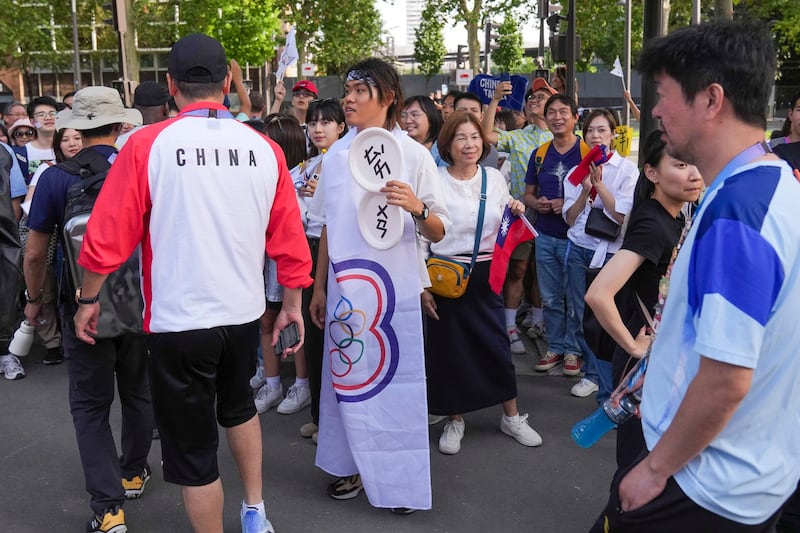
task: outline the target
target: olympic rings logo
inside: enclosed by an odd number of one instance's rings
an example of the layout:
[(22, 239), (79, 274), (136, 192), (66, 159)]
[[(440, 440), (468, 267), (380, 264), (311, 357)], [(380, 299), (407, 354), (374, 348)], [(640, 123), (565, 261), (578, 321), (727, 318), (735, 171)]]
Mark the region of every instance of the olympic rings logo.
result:
[[(349, 374), (355, 364), (360, 362), (364, 354), (364, 342), (356, 337), (361, 335), (366, 326), (366, 314), (361, 310), (355, 310), (350, 300), (342, 295), (334, 312), (334, 317), (329, 326), (329, 337), (336, 348), (331, 350), (331, 355), (337, 355), (340, 363), (346, 368), (343, 372), (337, 372), (332, 366), (331, 371), (334, 376), (340, 378)], [(359, 327), (355, 331), (353, 322)], [(337, 329), (340, 335), (334, 334)], [(350, 354), (346, 351), (351, 349)]]
[(329, 315), (327, 352), (333, 386), (339, 401), (354, 402), (363, 401), (376, 395), (391, 382), (397, 369), (399, 358), (399, 343), (392, 321), (395, 311), (395, 289), (388, 272), (377, 262), (365, 259), (353, 259), (332, 264), (339, 293), (339, 298), (334, 309)]

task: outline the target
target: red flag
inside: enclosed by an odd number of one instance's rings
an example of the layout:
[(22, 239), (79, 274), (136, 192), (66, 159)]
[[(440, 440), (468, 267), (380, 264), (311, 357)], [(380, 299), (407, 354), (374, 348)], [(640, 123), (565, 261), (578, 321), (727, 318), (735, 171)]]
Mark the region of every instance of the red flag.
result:
[(589, 166), (592, 162), (596, 165), (600, 165), (608, 161), (613, 154), (605, 145), (600, 144), (593, 147), (581, 161), (568, 179), (572, 185), (577, 186), (589, 175), (590, 170)]
[(493, 253), (489, 276), (490, 287), (495, 293), (500, 294), (506, 277), (509, 260), (514, 249), (521, 243), (534, 238), (539, 235), (524, 215), (513, 215), (508, 205), (504, 212)]

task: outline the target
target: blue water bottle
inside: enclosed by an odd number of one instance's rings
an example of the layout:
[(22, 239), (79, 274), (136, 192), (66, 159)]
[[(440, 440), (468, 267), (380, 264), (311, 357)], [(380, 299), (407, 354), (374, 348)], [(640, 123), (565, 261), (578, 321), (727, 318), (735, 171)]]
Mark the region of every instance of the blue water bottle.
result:
[(588, 448), (592, 446), (606, 433), (624, 422), (636, 413), (637, 407), (641, 399), (641, 388), (637, 391), (626, 395), (621, 398), (617, 407), (613, 407), (611, 399), (606, 400), (597, 410), (588, 417), (580, 421), (572, 428), (571, 435), (576, 444), (583, 448)]
[(649, 357), (645, 356), (633, 367), (623, 380), (621, 385), (614, 392), (593, 414), (574, 425), (571, 432), (572, 439), (581, 447), (586, 448), (592, 447), (605, 433), (618, 426), (636, 414), (639, 405), (641, 401), (643, 380), (648, 364)]

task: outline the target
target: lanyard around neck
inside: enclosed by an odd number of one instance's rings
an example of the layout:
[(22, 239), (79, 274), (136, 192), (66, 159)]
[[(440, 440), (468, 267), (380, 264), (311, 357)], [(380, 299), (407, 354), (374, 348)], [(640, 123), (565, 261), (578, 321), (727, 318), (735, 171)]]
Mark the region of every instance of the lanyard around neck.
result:
[(193, 116), (207, 118), (216, 118), (229, 119), (234, 117), (229, 111), (225, 110), (219, 110), (215, 108), (202, 108), (180, 113), (179, 116)]
[(699, 215), (700, 211), (706, 200), (715, 191), (740, 167), (752, 162), (752, 161), (772, 152), (768, 144), (764, 140), (750, 146), (739, 153), (725, 166), (705, 192), (696, 212), (695, 216)]

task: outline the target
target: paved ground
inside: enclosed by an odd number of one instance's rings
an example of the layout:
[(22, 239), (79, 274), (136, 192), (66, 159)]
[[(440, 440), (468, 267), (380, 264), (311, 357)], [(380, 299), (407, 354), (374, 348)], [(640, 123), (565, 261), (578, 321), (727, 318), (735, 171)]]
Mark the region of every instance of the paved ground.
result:
[[(544, 445), (538, 448), (525, 448), (498, 431), (500, 408), (493, 408), (469, 415), (461, 454), (446, 457), (436, 450), (442, 424), (431, 429), (431, 446), (434, 510), (401, 517), (369, 506), (364, 496), (340, 503), (325, 496), (325, 487), (331, 478), (313, 466), (315, 446), (299, 436), (297, 429), (310, 418), (307, 410), (287, 417), (271, 411), (263, 416), (265, 493), (268, 513), (279, 533), (310, 532), (336, 530), (351, 532), (548, 532), (569, 533), (586, 531), (604, 503), (614, 465), (613, 436), (608, 436), (590, 450), (579, 449), (568, 436), (571, 425), (594, 409), (594, 400), (572, 398), (568, 391), (575, 379), (535, 373), (532, 369), (539, 347), (528, 341), (529, 354), (514, 358), (518, 369), (520, 410), (531, 414), (532, 425), (543, 435)], [(3, 489), (0, 507), (0, 531), (5, 533), (80, 532), (90, 513), (67, 403), (66, 365), (47, 367), (40, 364), (41, 355), (33, 354), (23, 361), (29, 374), (25, 380), (0, 383), (0, 469)], [(189, 532), (179, 489), (160, 480), (160, 449), (156, 441), (149, 457), (155, 474), (142, 500), (127, 502), (125, 509), (130, 532)], [(225, 528), (231, 532), (239, 531), (238, 503), (241, 498), (234, 464), (222, 437), (220, 467), (226, 487)], [(119, 428), (118, 407), (114, 409), (113, 426)]]

